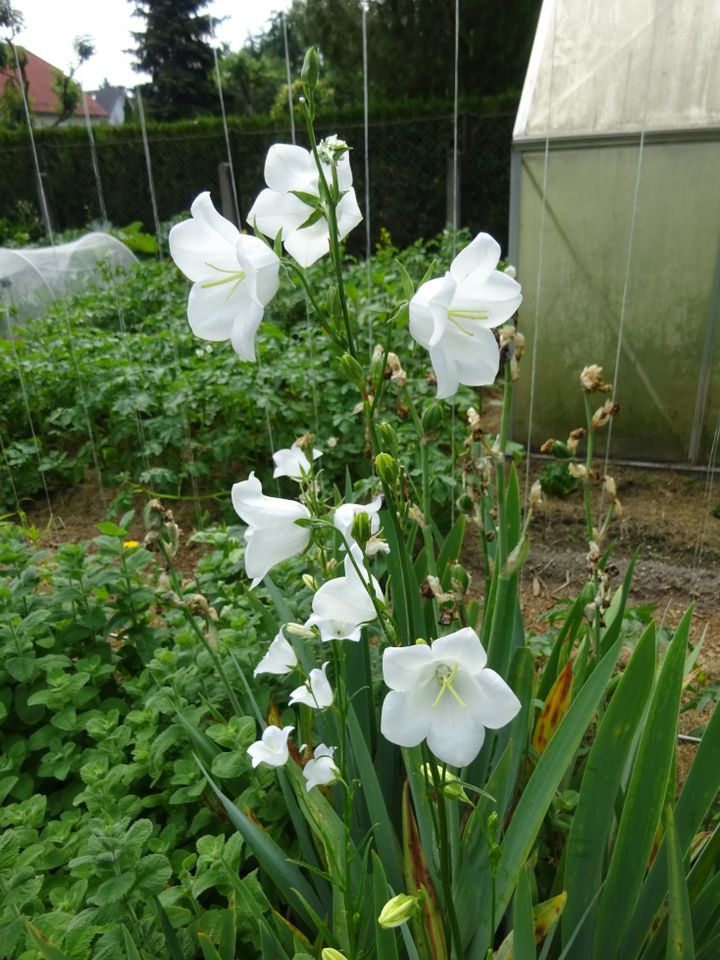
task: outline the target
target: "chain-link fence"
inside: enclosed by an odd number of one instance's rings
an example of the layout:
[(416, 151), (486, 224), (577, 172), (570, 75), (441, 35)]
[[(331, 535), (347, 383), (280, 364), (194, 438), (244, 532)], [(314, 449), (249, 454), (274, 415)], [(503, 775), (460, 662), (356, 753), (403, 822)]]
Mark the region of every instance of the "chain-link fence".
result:
[[(451, 116), (395, 119), (369, 125), (370, 206), (373, 243), (383, 229), (387, 230), (398, 247), (437, 233), (451, 221), (454, 131)], [(458, 130), (458, 225), (490, 231), (506, 248), (509, 192), (509, 165), (513, 115), (483, 116), (467, 113), (460, 116)], [(223, 127), (199, 123), (196, 132), (185, 123), (176, 131), (166, 128), (149, 131), (149, 149), (159, 216), (163, 221), (187, 210), (196, 194), (208, 188), (220, 206), (219, 166), (228, 160)], [(83, 226), (101, 217), (89, 139), (78, 130), (38, 137), (39, 162), (53, 227), (58, 231)], [(111, 136), (100, 130), (95, 142), (108, 219), (119, 227), (139, 219), (150, 232), (153, 226), (150, 186), (140, 129), (133, 125), (113, 130)], [(241, 215), (245, 215), (263, 184), (263, 161), (271, 143), (289, 140), (288, 131), (275, 129), (247, 130), (230, 125), (229, 134)], [(12, 220), (18, 199), (28, 201), (39, 207), (36, 171), (29, 143), (7, 143), (0, 145), (0, 215)], [(364, 133), (362, 124), (353, 123), (326, 130), (344, 137), (352, 147), (351, 160), (359, 203), (364, 206)], [(364, 235), (357, 230), (350, 240), (352, 253), (364, 253)]]

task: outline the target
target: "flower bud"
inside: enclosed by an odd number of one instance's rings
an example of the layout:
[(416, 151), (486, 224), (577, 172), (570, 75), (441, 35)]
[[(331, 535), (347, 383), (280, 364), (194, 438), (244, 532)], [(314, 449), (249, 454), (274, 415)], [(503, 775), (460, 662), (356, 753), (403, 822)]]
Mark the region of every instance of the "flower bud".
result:
[(428, 434), (436, 430), (440, 425), (442, 421), (442, 410), (440, 404), (433, 402), (425, 409), (422, 418), (422, 428), (424, 433)]
[(385, 421), (381, 421), (377, 427), (377, 433), (383, 452), (387, 453), (396, 458), (398, 451), (398, 439), (397, 434), (392, 425)]
[(389, 900), (382, 909), (378, 918), (378, 924), (384, 929), (391, 929), (400, 926), (408, 921), (416, 912), (418, 908), (418, 900), (417, 895), (398, 894)]
[(385, 483), (392, 485), (397, 482), (399, 475), (399, 468), (395, 459), (389, 454), (384, 452), (377, 455), (375, 459), (375, 468), (380, 479)]
[(361, 510), (356, 513), (353, 519), (351, 530), (352, 538), (357, 542), (360, 547), (364, 549), (372, 535), (371, 524), (371, 518), (367, 512)]
[(310, 591), (314, 592), (318, 590), (318, 584), (315, 578), (311, 575), (305, 572), (302, 576), (303, 583)]
[(342, 953), (334, 948), (326, 947), (321, 952), (321, 960), (347, 960), (346, 956)]
[(313, 107), (314, 95), (314, 91), (318, 81), (319, 73), (319, 61), (316, 49), (311, 46), (306, 53), (301, 73), (301, 80), (304, 94), (310, 106)]
[(457, 563), (453, 565), (451, 572), (451, 580), (454, 586), (456, 583), (460, 592), (466, 593), (470, 586), (471, 578), (465, 568), (461, 564)]
[(284, 625), (283, 630), (285, 633), (302, 638), (310, 638), (314, 636), (313, 632), (301, 624), (294, 622), (290, 622)]
[(347, 378), (360, 390), (364, 391), (365, 381), (363, 371), (357, 360), (348, 353), (344, 353), (340, 359), (341, 366)]

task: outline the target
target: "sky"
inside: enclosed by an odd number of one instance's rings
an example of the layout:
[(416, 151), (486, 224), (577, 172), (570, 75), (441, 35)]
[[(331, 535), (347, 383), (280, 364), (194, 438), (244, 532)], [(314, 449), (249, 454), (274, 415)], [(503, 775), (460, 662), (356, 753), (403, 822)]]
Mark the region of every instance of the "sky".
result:
[[(74, 59), (73, 41), (76, 36), (89, 35), (95, 43), (96, 54), (77, 71), (76, 78), (86, 90), (96, 89), (106, 79), (113, 85), (133, 86), (146, 78), (132, 70), (132, 54), (123, 52), (135, 46), (130, 32), (141, 30), (145, 20), (132, 15), (135, 5), (129, 0), (13, 0), (12, 4), (24, 17), (25, 27), (16, 39), (19, 44), (61, 69), (67, 69)], [(274, 12), (288, 9), (291, 0), (211, 0), (206, 11), (217, 18), (226, 18), (216, 29), (218, 44), (227, 43), (232, 50), (238, 50), (248, 37), (260, 31)]]

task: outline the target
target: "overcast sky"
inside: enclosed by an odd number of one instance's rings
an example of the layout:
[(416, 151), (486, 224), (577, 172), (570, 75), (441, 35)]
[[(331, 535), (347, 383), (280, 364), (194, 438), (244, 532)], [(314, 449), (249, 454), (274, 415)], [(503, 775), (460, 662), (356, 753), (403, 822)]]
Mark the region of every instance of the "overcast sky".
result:
[[(81, 67), (76, 76), (85, 89), (96, 89), (106, 77), (111, 84), (133, 86), (144, 79), (131, 68), (132, 56), (124, 51), (135, 46), (130, 32), (142, 29), (145, 20), (131, 15), (136, 6), (129, 0), (13, 0), (13, 6), (23, 14), (26, 28), (17, 36), (17, 42), (60, 69), (67, 69), (73, 59), (73, 39), (79, 35), (89, 35), (95, 43), (96, 54)], [(233, 51), (239, 49), (248, 37), (263, 28), (273, 12), (288, 9), (291, 0), (212, 0), (206, 10), (217, 18), (227, 17), (217, 28), (218, 43), (227, 43)]]

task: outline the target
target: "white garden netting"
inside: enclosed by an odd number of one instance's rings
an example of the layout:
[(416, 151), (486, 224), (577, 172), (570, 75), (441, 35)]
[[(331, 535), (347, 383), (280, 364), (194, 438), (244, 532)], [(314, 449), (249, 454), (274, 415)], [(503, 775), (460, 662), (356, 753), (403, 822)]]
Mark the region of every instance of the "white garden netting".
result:
[(103, 284), (118, 270), (126, 270), (137, 263), (137, 258), (122, 242), (107, 233), (92, 232), (72, 242), (39, 248), (0, 248), (0, 302), (4, 308), (0, 334), (6, 335), (14, 322), (43, 315), (52, 301), (61, 296), (78, 292), (92, 284)]

